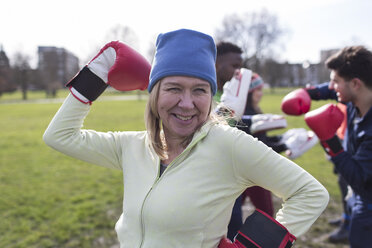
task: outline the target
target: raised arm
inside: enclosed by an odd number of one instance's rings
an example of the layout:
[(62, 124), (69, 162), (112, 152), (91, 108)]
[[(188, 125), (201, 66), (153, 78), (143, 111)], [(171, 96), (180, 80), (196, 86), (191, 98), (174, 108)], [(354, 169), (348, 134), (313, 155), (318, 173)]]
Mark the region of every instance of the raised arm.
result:
[(117, 150), (118, 144), (118, 136), (111, 132), (106, 133), (98, 132), (91, 130), (82, 130), (84, 120), (89, 111), (91, 104), (106, 88), (109, 85), (116, 89), (123, 91), (139, 89), (145, 89), (148, 84), (148, 78), (150, 70), (150, 65), (142, 56), (132, 49), (124, 44), (118, 41), (107, 43), (101, 50), (67, 85), (70, 89), (71, 93), (67, 98), (52, 120), (45, 132), (43, 138), (46, 144), (59, 151), (70, 156), (89, 162), (109, 167), (120, 167), (119, 159)]

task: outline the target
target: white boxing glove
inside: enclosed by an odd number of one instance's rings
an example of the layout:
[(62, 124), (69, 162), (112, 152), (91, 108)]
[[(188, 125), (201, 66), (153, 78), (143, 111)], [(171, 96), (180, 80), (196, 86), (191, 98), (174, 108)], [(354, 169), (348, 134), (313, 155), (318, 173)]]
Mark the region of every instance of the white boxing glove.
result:
[(251, 117), (251, 121), (252, 123), (250, 127), (250, 130), (251, 134), (259, 133), (260, 132), (278, 129), (285, 128), (287, 127), (287, 123), (285, 118), (281, 115), (271, 114), (256, 114)]
[(287, 149), (286, 154), (290, 159), (294, 159), (302, 155), (316, 144), (318, 143), (318, 138), (313, 131), (304, 129), (305, 128), (295, 128), (289, 130), (282, 135), (282, 137), (281, 142), (285, 144), (287, 146), (288, 150)]
[(216, 107), (219, 109), (228, 108), (232, 113), (232, 117), (236, 120), (240, 120), (244, 112), (246, 104), (250, 83), (251, 83), (252, 71), (245, 68), (241, 68), (233, 77), (230, 81), (226, 82), (223, 88), (223, 93), (220, 100), (220, 104)]

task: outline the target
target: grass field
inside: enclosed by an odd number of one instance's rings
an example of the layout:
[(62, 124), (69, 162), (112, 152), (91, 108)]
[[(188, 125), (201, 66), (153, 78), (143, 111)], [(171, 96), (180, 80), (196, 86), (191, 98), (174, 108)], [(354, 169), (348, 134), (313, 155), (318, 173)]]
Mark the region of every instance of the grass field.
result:
[[(21, 95), (17, 93), (11, 96), (3, 95), (0, 99), (0, 210), (0, 248), (73, 247), (109, 247), (116, 243), (116, 235), (114, 231), (114, 225), (121, 212), (123, 188), (121, 172), (103, 168), (72, 159), (53, 150), (46, 146), (42, 140), (43, 133), (61, 103), (39, 103), (19, 101)], [(143, 115), (146, 100), (123, 101), (106, 101), (95, 101), (85, 123), (85, 128), (103, 131), (114, 130), (144, 130)], [(321, 147), (317, 145), (295, 161), (308, 171), (322, 183), (329, 191), (335, 205), (332, 210), (337, 216), (339, 209), (339, 193), (331, 163), (327, 161)], [(281, 89), (272, 93), (266, 92), (261, 107), (265, 113), (280, 113), (280, 104), (282, 97), (291, 89)], [(290, 128), (306, 126), (302, 117), (286, 117)], [(37, 99), (44, 96), (40, 93), (29, 93), (30, 99)], [(312, 109), (322, 105), (326, 102), (315, 102)], [(301, 246), (301, 241), (297, 247), (326, 247), (324, 246)], [(324, 229), (320, 226), (314, 230), (321, 233)], [(68, 92), (62, 91), (59, 96), (64, 97)], [(273, 132), (283, 132), (283, 130)]]

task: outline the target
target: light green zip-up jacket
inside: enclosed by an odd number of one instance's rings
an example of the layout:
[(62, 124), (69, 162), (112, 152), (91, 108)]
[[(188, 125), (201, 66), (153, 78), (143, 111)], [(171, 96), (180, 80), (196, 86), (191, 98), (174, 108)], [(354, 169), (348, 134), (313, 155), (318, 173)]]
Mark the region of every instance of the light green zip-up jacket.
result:
[(253, 137), (235, 128), (224, 125), (208, 122), (195, 134), (193, 139), (184, 152), (175, 159), (159, 178), (160, 160), (150, 146), (146, 131), (110, 132), (98, 132), (91, 130), (82, 130), (84, 118), (89, 112), (90, 106), (79, 102), (73, 96), (69, 95), (45, 131), (44, 140), (48, 145), (65, 154), (101, 166), (123, 170), (124, 191), (123, 212), (116, 224), (116, 228), (121, 248), (182, 248), (216, 248), (220, 240), (226, 233), (235, 199), (248, 187), (258, 185), (267, 189), (283, 199), (284, 205), (275, 218), (297, 237), (307, 231), (325, 208), (328, 202), (328, 194), (325, 188), (308, 173), (291, 161), (280, 155)]

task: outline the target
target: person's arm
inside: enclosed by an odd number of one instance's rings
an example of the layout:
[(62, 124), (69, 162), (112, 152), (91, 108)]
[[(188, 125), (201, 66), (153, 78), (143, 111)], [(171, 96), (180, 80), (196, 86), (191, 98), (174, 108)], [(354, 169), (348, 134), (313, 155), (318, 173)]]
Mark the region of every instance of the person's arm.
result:
[(354, 155), (344, 150), (339, 139), (336, 134), (336, 131), (342, 122), (344, 113), (336, 106), (328, 104), (318, 109), (311, 111), (305, 115), (305, 120), (308, 125), (318, 136), (325, 151), (329, 155), (337, 170), (352, 188), (359, 193), (364, 194), (366, 190), (371, 189), (372, 183), (372, 136), (367, 132), (360, 133), (365, 136), (363, 136), (357, 150)]
[(363, 140), (359, 147), (358, 151), (353, 155), (346, 151), (344, 151), (338, 155), (331, 158), (337, 170), (356, 193), (360, 194), (364, 196), (369, 195), (369, 199), (372, 200), (372, 197), (370, 196), (372, 187), (372, 136), (368, 136), (366, 135)]
[(226, 145), (231, 146), (231, 158), (234, 175), (234, 181), (244, 189), (256, 185), (265, 188), (283, 200), (282, 208), (276, 214), (275, 220), (259, 211), (248, 217), (239, 231), (233, 242), (224, 237), (220, 241), (218, 248), (272, 247), (291, 247), (295, 239), (306, 232), (321, 214), (326, 207), (329, 199), (328, 191), (311, 175), (295, 163), (275, 152), (263, 143), (237, 130), (233, 140), (226, 140)]
[(248, 112), (248, 114), (243, 115), (241, 121), (237, 126), (242, 130), (249, 134), (253, 134), (251, 135), (257, 134), (268, 131), (277, 129), (286, 128), (287, 124), (286, 120), (283, 116), (274, 114), (251, 114), (251, 116)]
[(279, 136), (268, 136), (266, 132), (261, 132), (254, 135), (252, 136), (255, 137), (261, 141), (269, 147), (271, 147), (274, 151), (279, 153), (287, 150), (288, 148), (285, 144), (281, 142), (281, 137)]
[(311, 175), (295, 163), (274, 151), (261, 142), (256, 141), (250, 142), (248, 138), (241, 133), (235, 140), (234, 149), (234, 169), (237, 182), (247, 186), (253, 184), (264, 188), (270, 191), (283, 200), (282, 208), (277, 213), (275, 219), (280, 223), (287, 228), (290, 233), (297, 237), (305, 233), (320, 215), (327, 205), (329, 198), (327, 190)]
[(111, 132), (105, 133), (82, 129), (84, 120), (90, 109), (90, 105), (82, 103), (73, 96), (70, 93), (50, 123), (43, 136), (44, 141), (47, 145), (60, 152), (69, 156), (94, 164), (110, 168), (114, 168), (121, 169), (120, 156), (118, 150), (118, 143), (117, 136)]
[(288, 148), (287, 145), (281, 142), (280, 136), (266, 136), (266, 142), (264, 139), (263, 141), (266, 145), (272, 148), (275, 152), (280, 153), (285, 151), (289, 149)]
[(139, 54), (129, 47), (122, 43), (118, 42), (111, 42), (106, 45), (67, 85), (70, 89), (71, 93), (56, 114), (46, 130), (43, 136), (45, 143), (55, 149), (70, 156), (89, 162), (109, 167), (120, 167), (119, 158), (117, 149), (118, 145), (117, 135), (111, 132), (106, 133), (96, 132), (92, 130), (82, 130), (83, 122), (90, 109), (90, 106), (106, 88), (109, 85), (119, 90), (146, 89), (148, 82), (148, 78), (150, 67), (149, 63)]
[(304, 88), (309, 95), (312, 101), (313, 100), (326, 100), (330, 99), (337, 100), (337, 96), (335, 91), (330, 89), (329, 88), (329, 83), (327, 82), (318, 85)]

